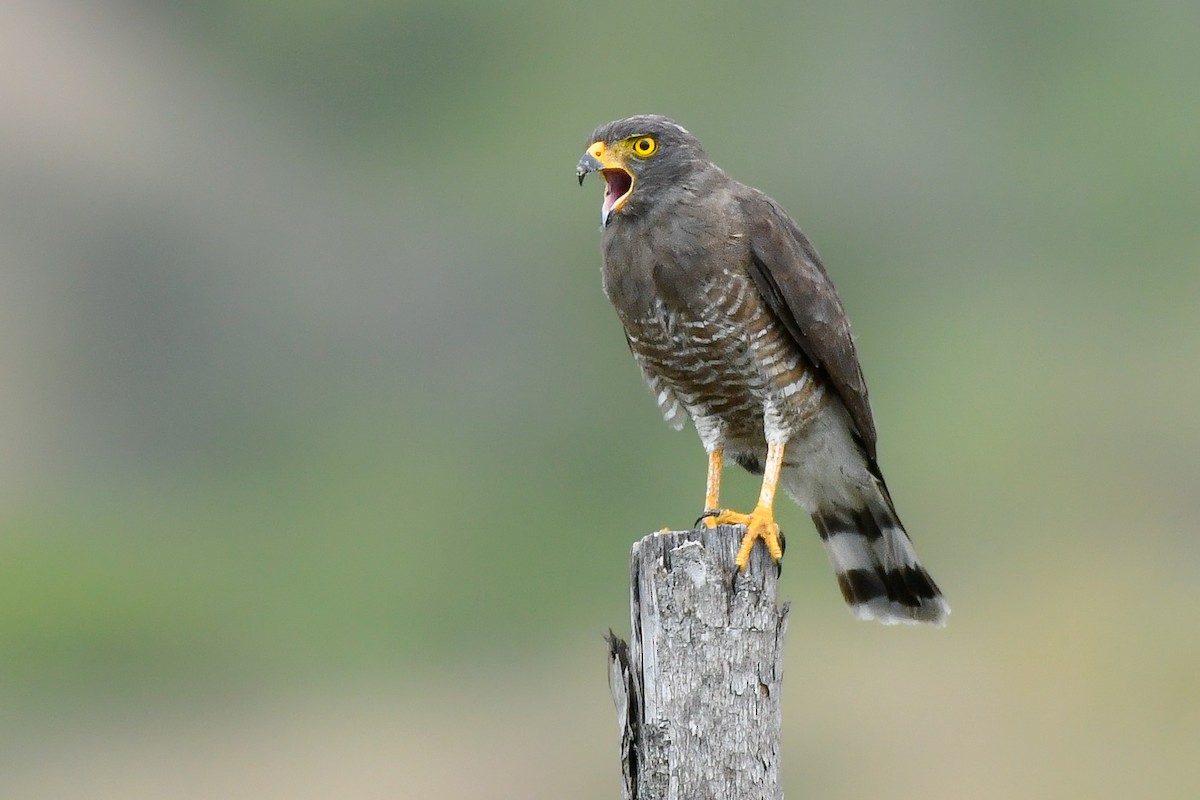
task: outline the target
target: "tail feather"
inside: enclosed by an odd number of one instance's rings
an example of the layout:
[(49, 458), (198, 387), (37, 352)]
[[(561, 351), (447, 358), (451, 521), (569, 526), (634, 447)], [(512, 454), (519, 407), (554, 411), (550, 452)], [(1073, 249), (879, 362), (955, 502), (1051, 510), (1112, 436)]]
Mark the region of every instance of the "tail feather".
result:
[(883, 486), (878, 483), (875, 494), (865, 499), (861, 508), (853, 510), (845, 508), (818, 508), (812, 515), (836, 574), (839, 587), (851, 611), (861, 619), (873, 619), (886, 624), (905, 623), (926, 623), (944, 626), (950, 609), (940, 591), (927, 571), (923, 568)]

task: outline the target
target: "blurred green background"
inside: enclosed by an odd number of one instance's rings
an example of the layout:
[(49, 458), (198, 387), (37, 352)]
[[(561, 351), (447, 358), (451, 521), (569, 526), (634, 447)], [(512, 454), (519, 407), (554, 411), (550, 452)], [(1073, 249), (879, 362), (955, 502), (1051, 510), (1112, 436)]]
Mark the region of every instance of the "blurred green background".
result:
[[(648, 530), (689, 525), (703, 498), (704, 457), (693, 433), (675, 434), (660, 421), (599, 287), (598, 184), (576, 188), (573, 168), (594, 125), (634, 113), (668, 113), (693, 130), (725, 170), (782, 201), (818, 245), (854, 322), (892, 491), (920, 551), (955, 608), (946, 630), (883, 629), (847, 615), (809, 520), (792, 505), (779, 512), (791, 539), (782, 593), (794, 602), (786, 662), (785, 783), (790, 798), (1196, 797), (1200, 790), (1200, 419), (1200, 47), (1200, 4), (1176, 2), (632, 3), (215, 0), (208, 3), (15, 0), (0, 6), (0, 797), (57, 798), (617, 798), (617, 741), (601, 633), (627, 630), (627, 548)], [(739, 475), (726, 492), (731, 505), (753, 501), (755, 482)]]

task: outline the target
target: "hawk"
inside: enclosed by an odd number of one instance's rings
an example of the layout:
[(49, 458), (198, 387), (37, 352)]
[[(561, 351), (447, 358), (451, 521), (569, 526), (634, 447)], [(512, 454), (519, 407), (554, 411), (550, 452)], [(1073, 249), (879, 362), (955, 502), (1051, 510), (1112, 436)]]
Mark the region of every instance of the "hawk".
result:
[[(762, 540), (776, 562), (782, 557), (782, 541), (773, 508), (779, 486), (811, 515), (829, 556), (845, 600), (856, 617), (884, 622), (944, 624), (950, 608), (918, 557), (897, 515), (877, 461), (876, 431), (847, 316), (814, 246), (779, 204), (759, 191), (735, 181), (709, 159), (697, 137), (664, 116), (644, 115), (611, 122), (594, 130), (576, 170), (581, 185), (588, 174), (597, 171), (606, 182), (601, 213), (604, 290), (622, 323), (628, 345), (667, 422), (680, 429), (690, 417), (709, 457), (703, 523), (747, 526), (736, 559), (743, 570), (755, 541)], [(757, 505), (748, 515), (719, 507), (722, 466), (728, 460), (763, 478)]]

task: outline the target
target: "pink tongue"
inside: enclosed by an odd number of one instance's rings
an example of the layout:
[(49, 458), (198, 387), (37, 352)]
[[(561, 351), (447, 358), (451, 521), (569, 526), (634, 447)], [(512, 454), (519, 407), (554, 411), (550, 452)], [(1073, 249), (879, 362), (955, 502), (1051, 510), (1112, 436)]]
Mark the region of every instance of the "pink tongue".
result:
[(606, 182), (606, 188), (604, 200), (604, 210), (607, 212), (619, 198), (629, 190), (631, 181), (628, 176), (622, 170), (607, 170), (603, 172)]

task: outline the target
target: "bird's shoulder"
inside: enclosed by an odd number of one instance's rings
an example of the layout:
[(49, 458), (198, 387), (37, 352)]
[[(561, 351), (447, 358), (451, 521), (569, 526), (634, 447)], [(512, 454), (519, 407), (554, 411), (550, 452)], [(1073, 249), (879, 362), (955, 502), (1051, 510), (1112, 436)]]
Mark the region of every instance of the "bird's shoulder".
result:
[(815, 247), (792, 217), (774, 200), (761, 191), (747, 187), (738, 196), (747, 225), (747, 235), (750, 253), (749, 268), (759, 292), (788, 332), (808, 357), (828, 378), (848, 409), (867, 454), (875, 458), (876, 431), (849, 321), (839, 296)]

